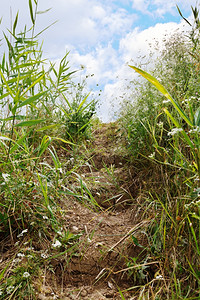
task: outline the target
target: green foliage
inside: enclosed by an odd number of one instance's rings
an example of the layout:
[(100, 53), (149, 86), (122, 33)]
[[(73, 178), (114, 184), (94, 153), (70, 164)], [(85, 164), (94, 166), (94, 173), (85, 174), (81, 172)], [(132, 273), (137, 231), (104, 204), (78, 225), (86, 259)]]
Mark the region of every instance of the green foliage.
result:
[[(170, 105), (170, 101), (168, 97), (166, 100), (164, 95), (163, 96), (148, 82), (138, 81), (140, 82), (134, 82), (136, 87), (132, 94), (132, 99), (126, 101), (122, 104), (121, 123), (126, 135), (129, 147), (135, 158), (140, 156), (140, 154), (148, 156), (155, 152), (154, 146), (170, 148), (171, 137), (167, 134), (173, 127), (172, 123), (168, 122), (168, 119), (163, 110), (164, 106), (175, 116), (177, 120), (182, 126), (184, 122), (188, 123), (187, 117), (179, 114), (180, 110), (179, 107), (184, 107), (190, 120), (192, 115), (189, 113), (188, 99), (193, 110), (195, 112), (198, 108), (199, 77), (195, 70), (193, 59), (189, 53), (191, 47), (191, 43), (178, 34), (176, 34), (165, 41), (165, 48), (161, 53), (161, 57), (157, 59), (154, 70), (152, 72), (153, 76), (159, 78), (160, 83), (165, 86), (164, 94), (168, 92), (169, 97), (174, 99), (173, 100), (174, 107)], [(157, 154), (160, 158), (159, 152), (164, 151), (161, 149)]]
[(66, 138), (74, 142), (76, 142), (83, 137), (87, 137), (87, 131), (91, 126), (92, 117), (95, 115), (96, 109), (97, 101), (93, 99), (88, 102), (90, 95), (84, 93), (85, 83), (83, 82), (82, 84), (78, 83), (77, 87), (73, 85), (73, 90), (71, 94), (66, 96), (63, 92), (62, 95), (62, 105), (57, 106), (59, 107), (63, 114), (61, 117), (62, 121), (62, 126), (64, 129), (64, 134)]
[[(172, 161), (169, 162), (175, 164), (183, 168), (183, 161), (186, 162), (186, 166), (184, 163), (184, 168), (194, 173), (193, 176), (200, 176), (199, 158), (200, 160), (199, 145), (199, 107), (195, 107), (194, 103), (190, 103), (183, 108), (180, 105), (177, 100), (174, 99), (167, 90), (156, 78), (144, 71), (140, 69), (133, 66), (129, 66), (132, 68), (146, 79), (151, 83), (170, 101), (173, 106), (175, 110), (176, 114), (174, 114), (174, 111), (171, 107), (167, 108), (163, 106), (163, 109), (169, 119), (169, 124), (171, 124), (170, 119), (175, 127), (167, 134), (174, 136), (175, 134), (180, 132), (183, 138), (180, 141), (175, 138), (172, 141), (172, 149), (174, 150), (176, 158)], [(190, 151), (189, 157), (185, 151), (185, 147), (189, 147)], [(158, 143), (154, 144), (157, 151), (159, 152), (159, 148)], [(183, 98), (184, 93), (189, 94), (187, 93), (188, 87), (187, 90), (181, 90)], [(183, 148), (183, 152), (180, 148), (180, 144)], [(187, 83), (189, 85), (189, 78)], [(178, 58), (177, 65), (179, 62)], [(192, 73), (189, 74), (192, 76)], [(167, 154), (167, 151), (164, 152)], [(192, 100), (192, 98), (189, 99)]]
[(89, 95), (87, 95), (83, 100), (79, 99), (74, 99), (71, 105), (67, 108), (63, 110), (65, 115), (65, 120), (66, 136), (73, 141), (77, 141), (86, 132), (90, 125), (92, 117), (95, 113), (95, 108), (96, 104), (94, 100), (93, 100), (86, 105), (84, 105)]
[[(199, 141), (200, 127), (199, 91), (200, 87), (199, 74), (199, 13), (197, 7), (193, 8), (194, 24), (185, 19), (179, 9), (180, 16), (191, 26), (191, 32), (187, 38), (177, 34), (165, 42), (165, 47), (155, 65), (155, 70), (151, 70), (151, 74), (135, 66), (129, 66), (145, 78), (148, 82), (140, 81), (133, 95), (133, 102), (123, 103), (123, 110), (121, 121), (128, 143), (133, 160), (137, 159), (141, 166), (146, 164), (146, 159), (153, 161), (154, 167), (152, 172), (156, 178), (156, 184), (145, 189), (147, 206), (145, 213), (150, 209), (153, 216), (151, 225), (146, 232), (147, 242), (146, 250), (150, 257), (155, 256), (163, 261), (162, 274), (152, 280), (164, 280), (166, 273), (169, 279), (168, 288), (171, 292), (164, 295), (165, 299), (188, 299), (192, 297), (200, 297), (198, 292), (200, 280), (198, 268), (199, 260), (199, 224), (200, 218), (199, 195), (200, 165), (200, 146)], [(133, 258), (129, 258), (128, 264), (132, 263)], [(142, 288), (144, 292), (147, 285)]]
[[(0, 63), (0, 168), (0, 235), (2, 239), (8, 239), (13, 248), (20, 244), (20, 251), (24, 251), (23, 258), (16, 257), (17, 251), (12, 256), (13, 262), (6, 264), (0, 272), (0, 299), (32, 299), (34, 295), (33, 283), (42, 266), (46, 268), (47, 262), (40, 255), (44, 242), (46, 249), (45, 254), (50, 266), (52, 259), (68, 254), (66, 265), (78, 250), (80, 234), (74, 234), (63, 230), (63, 225), (64, 216), (61, 209), (55, 200), (68, 182), (70, 171), (66, 173), (66, 162), (60, 161), (58, 153), (61, 147), (66, 150), (63, 145), (72, 146), (74, 141), (78, 141), (79, 137), (89, 128), (91, 118), (95, 111), (95, 100), (87, 102), (89, 97), (83, 93), (81, 84), (73, 83), (72, 78), (76, 71), (70, 71), (68, 56), (68, 51), (57, 66), (53, 63), (43, 59), (42, 47), (38, 42), (38, 37), (42, 32), (35, 34), (36, 16), (40, 13), (44, 13), (38, 11), (38, 1), (29, 0), (29, 10), (32, 26), (29, 30), (25, 26), (24, 31), (17, 33), (17, 28), (19, 13), (16, 14), (12, 29), (7, 36), (4, 32), (4, 43), (7, 47)], [(29, 252), (22, 248), (23, 240), (29, 236), (30, 240), (25, 242), (30, 246)], [(35, 243), (39, 252), (35, 251), (31, 245)], [(86, 189), (82, 182), (81, 189)], [(65, 105), (61, 106), (64, 100)], [(74, 91), (77, 93), (75, 98)]]

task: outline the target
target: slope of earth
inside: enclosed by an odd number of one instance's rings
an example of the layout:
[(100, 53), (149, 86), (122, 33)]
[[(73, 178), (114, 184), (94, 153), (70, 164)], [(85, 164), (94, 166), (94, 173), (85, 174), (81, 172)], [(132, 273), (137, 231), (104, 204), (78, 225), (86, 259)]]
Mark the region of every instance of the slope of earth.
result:
[[(53, 263), (55, 277), (51, 284), (49, 291), (57, 291), (57, 296), (61, 299), (86, 299), (90, 300), (94, 299), (98, 300), (109, 299), (123, 299), (119, 291), (123, 291), (123, 296), (126, 299), (138, 299), (133, 293), (127, 291), (134, 286), (136, 280), (139, 284), (142, 276), (146, 277), (145, 271), (140, 277), (141, 270), (134, 272), (134, 265), (137, 270), (137, 263), (146, 256), (145, 247), (147, 241), (145, 235), (141, 232), (150, 225), (151, 219), (145, 219), (144, 213), (140, 211), (139, 196), (142, 186), (138, 179), (139, 170), (132, 166), (128, 158), (123, 153), (123, 140), (118, 126), (114, 123), (100, 125), (94, 132), (92, 140), (74, 150), (73, 155), (70, 159), (79, 166), (75, 171), (75, 176), (79, 183), (71, 181), (71, 188), (80, 189), (80, 183), (82, 187), (80, 192), (84, 197), (75, 197), (80, 201), (73, 201), (73, 199), (62, 199), (61, 205), (66, 212), (66, 222), (65, 226), (75, 234), (82, 233), (79, 242), (78, 256), (73, 256), (67, 265), (65, 260), (56, 259)], [(148, 273), (149, 279), (152, 279), (159, 266), (149, 259), (147, 263), (150, 267)], [(50, 295), (43, 293), (39, 293), (39, 299), (49, 299)], [(134, 279), (138, 276), (138, 280)]]
[[(53, 240), (55, 248), (60, 243), (51, 234), (42, 246), (34, 238), (31, 244), (32, 254), (25, 257), (23, 253), (29, 252), (30, 236), (18, 242), (10, 248), (10, 241), (4, 239), (1, 244), (2, 275), (6, 274), (8, 266), (16, 261), (16, 253), (20, 254), (24, 264), (37, 262), (40, 266), (39, 275), (34, 284), (36, 299), (44, 300), (51, 299), (69, 300), (78, 299), (96, 300), (113, 299), (138, 299), (138, 292), (144, 285), (154, 281), (155, 274), (159, 271), (160, 265), (155, 258), (150, 256), (147, 250), (148, 240), (147, 235), (152, 219), (147, 207), (142, 198), (142, 193), (147, 177), (151, 177), (151, 168), (147, 166), (142, 170), (131, 162), (123, 146), (123, 138), (117, 124), (112, 123), (98, 125), (93, 133), (93, 138), (67, 151), (61, 147), (56, 150), (62, 165), (62, 172), (67, 173), (66, 182), (62, 182), (56, 198), (63, 220), (61, 233), (57, 230), (58, 240), (71, 247), (66, 249), (61, 247), (57, 253), (52, 247)], [(13, 255), (13, 260), (7, 264), (8, 257)], [(44, 158), (51, 164), (50, 156)], [(41, 256), (41, 262), (37, 260), (36, 255)], [(162, 282), (156, 282), (158, 289)], [(31, 297), (26, 297), (22, 299), (35, 299)]]

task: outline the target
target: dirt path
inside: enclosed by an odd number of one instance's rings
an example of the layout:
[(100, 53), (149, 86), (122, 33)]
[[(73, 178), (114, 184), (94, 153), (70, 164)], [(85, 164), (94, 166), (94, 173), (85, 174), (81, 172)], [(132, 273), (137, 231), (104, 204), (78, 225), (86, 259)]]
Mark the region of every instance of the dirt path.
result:
[[(141, 221), (140, 214), (137, 210), (137, 202), (133, 202), (139, 188), (134, 171), (130, 166), (123, 154), (122, 149), (122, 139), (115, 124), (106, 124), (94, 132), (94, 140), (88, 144), (87, 149), (82, 150), (84, 154), (83, 162), (80, 168), (76, 172), (81, 175), (81, 179), (99, 206), (96, 211), (75, 201), (68, 204), (65, 201), (66, 217), (66, 222), (65, 226), (74, 233), (82, 233), (80, 240), (79, 256), (71, 258), (66, 269), (59, 259), (54, 261), (55, 279), (52, 281), (54, 285), (53, 289), (59, 291), (57, 294), (60, 299), (86, 299), (90, 300), (117, 299), (122, 299), (120, 295), (119, 290), (123, 291), (131, 287), (132, 283), (131, 277), (125, 269), (130, 265), (130, 257), (138, 257), (141, 251), (141, 244), (145, 243), (144, 236), (137, 234), (147, 225), (149, 221)], [(126, 291), (122, 293), (126, 299), (136, 299)], [(43, 293), (38, 296), (41, 299), (50, 299), (48, 295)], [(136, 238), (138, 243), (134, 243), (133, 236)]]
[[(62, 164), (62, 178), (51, 199), (59, 205), (54, 207), (60, 223), (56, 225), (45, 215), (41, 215), (38, 220), (33, 211), (36, 222), (32, 222), (36, 229), (31, 229), (19, 239), (16, 231), (12, 242), (9, 236), (1, 241), (1, 270), (5, 270), (8, 280), (13, 279), (15, 283), (18, 277), (20, 281), (25, 269), (32, 271), (34, 281), (30, 286), (33, 290), (25, 299), (53, 300), (54, 299), (67, 300), (84, 299), (88, 300), (121, 299), (138, 299), (138, 294), (135, 285), (140, 284), (140, 278), (152, 279), (158, 267), (153, 265), (154, 269), (149, 267), (147, 273), (139, 264), (146, 259), (146, 250), (147, 239), (144, 233), (151, 220), (145, 218), (145, 214), (140, 204), (140, 198), (143, 181), (139, 170), (132, 164), (123, 147), (123, 139), (116, 123), (109, 124), (101, 124), (93, 134), (93, 138), (74, 148), (67, 150), (57, 145), (57, 153)], [(45, 155), (44, 160), (51, 166), (55, 166), (50, 156)], [(55, 249), (54, 245), (56, 240), (61, 245)], [(39, 199), (39, 204), (41, 195), (33, 195)], [(146, 264), (151, 265), (151, 257)], [(44, 225), (41, 229), (41, 217)]]

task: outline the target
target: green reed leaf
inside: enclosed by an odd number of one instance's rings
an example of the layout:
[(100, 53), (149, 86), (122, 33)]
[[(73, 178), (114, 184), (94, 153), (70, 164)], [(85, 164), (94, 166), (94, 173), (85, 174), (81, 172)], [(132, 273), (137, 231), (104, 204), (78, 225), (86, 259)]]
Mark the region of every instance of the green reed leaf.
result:
[(193, 25), (182, 15), (181, 11), (178, 6), (177, 4), (176, 6), (178, 11), (183, 20), (189, 24), (191, 26)]
[(200, 106), (196, 111), (194, 115), (194, 122), (196, 126), (200, 126)]
[(24, 106), (29, 105), (31, 104), (42, 96), (46, 94), (48, 92), (46, 91), (39, 93), (38, 94), (31, 97), (30, 97), (21, 103), (18, 107), (19, 108)]
[(89, 93), (82, 101), (79, 106), (77, 110), (78, 111), (79, 111), (86, 101), (89, 95)]
[(43, 127), (36, 130), (38, 132), (46, 130), (55, 128), (61, 126), (60, 124), (50, 124), (52, 125), (48, 125)]
[(33, 11), (32, 2), (33, 1), (29, 0), (29, 8), (31, 19), (33, 24), (35, 24), (34, 16)]
[(164, 86), (154, 77), (148, 73), (134, 66), (129, 65), (129, 67), (130, 67), (135, 70), (135, 71), (141, 75), (155, 86), (166, 98), (170, 100), (170, 101), (178, 112), (181, 117), (185, 120), (187, 124), (193, 127), (194, 125), (190, 119), (189, 118), (184, 112), (179, 105), (171, 96)]
[(19, 13), (18, 11), (13, 25), (13, 35), (15, 35), (15, 32), (18, 20)]
[(44, 119), (38, 119), (34, 120), (31, 120), (22, 122), (15, 125), (15, 127), (20, 127), (29, 126), (33, 126), (37, 124), (41, 123), (45, 121)]

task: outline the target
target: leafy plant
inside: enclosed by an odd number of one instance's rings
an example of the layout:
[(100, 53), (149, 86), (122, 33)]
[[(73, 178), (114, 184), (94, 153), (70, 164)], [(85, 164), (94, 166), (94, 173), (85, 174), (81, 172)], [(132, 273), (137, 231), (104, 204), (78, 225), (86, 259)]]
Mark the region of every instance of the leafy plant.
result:
[(87, 102), (89, 95), (88, 93), (82, 100), (81, 96), (73, 98), (71, 104), (63, 94), (66, 105), (67, 106), (65, 108), (61, 108), (64, 114), (64, 123), (66, 135), (66, 137), (74, 142), (81, 138), (84, 135), (91, 124), (91, 120), (93, 115), (95, 114), (96, 108), (96, 102), (93, 98), (88, 104)]
[[(32, 24), (31, 29), (24, 28), (23, 32), (17, 33), (18, 13), (15, 18), (14, 24), (7, 36), (4, 32), (4, 42), (8, 47), (0, 63), (0, 108), (1, 112), (0, 143), (0, 232), (2, 249), (9, 249), (25, 243), (35, 245), (37, 249), (34, 253), (24, 254), (18, 266), (14, 263), (6, 263), (6, 259), (1, 265), (0, 278), (0, 299), (21, 299), (34, 297), (35, 292), (33, 286), (35, 278), (39, 273), (39, 265), (45, 266), (45, 261), (41, 262), (40, 252), (45, 246), (48, 253), (48, 260), (50, 265), (52, 259), (69, 253), (68, 264), (72, 256), (77, 254), (80, 234), (73, 235), (70, 231), (64, 232), (62, 227), (64, 216), (61, 209), (56, 201), (59, 189), (67, 183), (69, 173), (65, 174), (63, 171), (65, 167), (58, 154), (59, 149), (66, 151), (65, 145), (73, 146), (72, 142), (66, 139), (66, 116), (61, 108), (61, 99), (67, 99), (69, 93), (69, 88), (73, 89), (75, 85), (70, 79), (75, 72), (69, 70), (68, 52), (60, 62), (58, 71), (53, 63), (43, 59), (42, 47), (38, 44), (38, 37), (43, 31), (35, 33), (36, 16), (38, 15), (38, 0), (29, 0), (29, 11)], [(82, 122), (79, 132), (89, 125), (90, 117), (86, 118), (86, 111), (89, 107), (86, 103), (87, 98), (74, 109), (73, 113), (77, 112), (85, 116), (86, 126)], [(77, 139), (76, 133), (71, 132), (71, 141)], [(12, 254), (9, 260), (16, 259)], [(64, 100), (71, 106), (70, 101)], [(10, 242), (5, 244), (5, 239)]]

